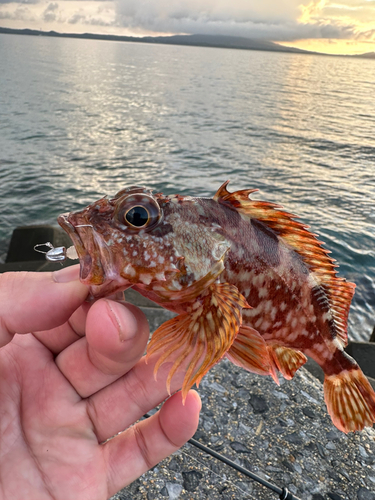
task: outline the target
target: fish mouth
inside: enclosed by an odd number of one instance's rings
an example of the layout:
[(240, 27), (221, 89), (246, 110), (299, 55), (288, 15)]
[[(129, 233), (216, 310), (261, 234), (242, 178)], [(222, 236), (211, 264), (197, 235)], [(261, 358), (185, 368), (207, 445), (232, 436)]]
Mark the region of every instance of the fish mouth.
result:
[(80, 279), (84, 284), (91, 285), (102, 285), (105, 281), (105, 274), (100, 259), (100, 251), (95, 242), (93, 226), (85, 221), (77, 221), (73, 220), (73, 214), (69, 213), (66, 213), (59, 216), (57, 221), (62, 228), (68, 234), (72, 241), (76, 250), (80, 263)]

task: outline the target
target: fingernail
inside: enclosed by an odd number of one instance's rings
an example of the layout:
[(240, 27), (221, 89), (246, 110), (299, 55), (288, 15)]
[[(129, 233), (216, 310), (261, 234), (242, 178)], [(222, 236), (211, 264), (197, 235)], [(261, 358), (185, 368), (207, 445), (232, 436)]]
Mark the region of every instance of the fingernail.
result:
[[(109, 314), (118, 331), (120, 341), (124, 342), (131, 339), (136, 336), (137, 332), (137, 322), (135, 317), (129, 310), (119, 303), (112, 300), (106, 300), (108, 308)], [(126, 326), (124, 323), (124, 315), (128, 316), (126, 319)]]
[(70, 266), (57, 271), (52, 272), (52, 276), (54, 281), (60, 283), (64, 283), (74, 281), (79, 279), (79, 265), (73, 265), (75, 266)]

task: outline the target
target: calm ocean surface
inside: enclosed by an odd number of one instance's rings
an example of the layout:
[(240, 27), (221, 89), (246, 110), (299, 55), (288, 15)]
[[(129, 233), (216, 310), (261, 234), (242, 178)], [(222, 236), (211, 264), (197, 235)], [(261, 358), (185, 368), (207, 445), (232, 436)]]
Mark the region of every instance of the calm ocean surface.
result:
[(168, 193), (212, 196), (223, 181), (231, 179), (231, 189), (260, 188), (256, 197), (281, 204), (289, 211), (299, 215), (326, 244), (340, 264), (340, 275), (357, 283), (350, 319), (350, 337), (366, 341), (375, 324), (375, 61), (368, 60), (248, 51), (5, 35), (0, 35), (0, 255), (4, 259), (12, 230), (19, 224), (54, 223), (59, 213), (80, 208), (105, 194), (112, 194), (127, 185), (141, 184)]

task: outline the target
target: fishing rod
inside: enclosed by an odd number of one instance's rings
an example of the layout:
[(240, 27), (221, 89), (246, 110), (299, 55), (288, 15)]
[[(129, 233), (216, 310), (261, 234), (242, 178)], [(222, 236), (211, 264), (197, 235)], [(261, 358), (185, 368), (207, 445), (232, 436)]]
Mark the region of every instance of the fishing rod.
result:
[[(260, 476), (237, 464), (223, 455), (204, 445), (198, 441), (192, 438), (188, 440), (188, 444), (189, 443), (231, 467), (255, 481), (261, 484), (274, 492), (279, 495), (279, 500), (301, 500), (295, 496), (285, 487), (281, 488), (260, 477)], [(152, 416), (146, 413), (144, 416), (146, 418)]]

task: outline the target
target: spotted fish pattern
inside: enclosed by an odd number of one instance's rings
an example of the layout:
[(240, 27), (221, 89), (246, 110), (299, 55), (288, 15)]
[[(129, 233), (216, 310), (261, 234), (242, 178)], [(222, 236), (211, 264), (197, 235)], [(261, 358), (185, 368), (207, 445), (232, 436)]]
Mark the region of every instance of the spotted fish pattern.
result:
[(71, 237), (80, 260), (82, 282), (90, 286), (91, 296), (98, 298), (132, 287), (146, 297), (178, 314), (155, 331), (147, 348), (147, 357), (158, 356), (154, 375), (165, 361), (173, 361), (167, 382), (168, 388), (175, 373), (184, 369), (183, 397), (224, 356), (237, 365), (255, 373), (272, 376), (277, 383), (279, 373), (289, 380), (310, 356), (321, 366), (325, 374), (324, 389), (326, 405), (333, 422), (343, 432), (360, 430), (375, 423), (375, 393), (357, 364), (344, 350), (347, 340), (347, 319), (355, 285), (338, 276), (335, 263), (316, 235), (294, 217), (275, 204), (250, 199), (254, 190), (228, 191), (226, 181), (212, 199), (175, 195), (166, 196), (142, 187), (132, 187), (121, 190), (112, 200), (104, 197), (81, 211), (61, 215), (57, 220)]

